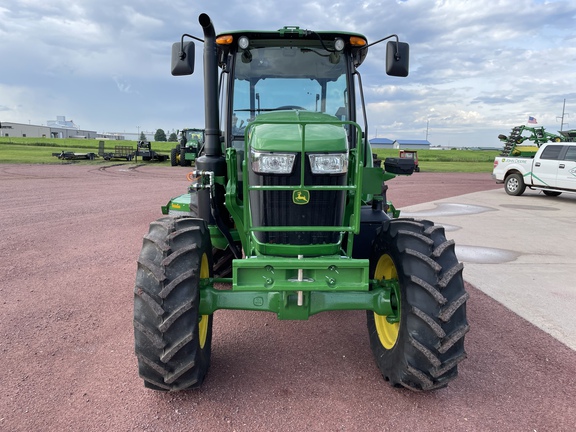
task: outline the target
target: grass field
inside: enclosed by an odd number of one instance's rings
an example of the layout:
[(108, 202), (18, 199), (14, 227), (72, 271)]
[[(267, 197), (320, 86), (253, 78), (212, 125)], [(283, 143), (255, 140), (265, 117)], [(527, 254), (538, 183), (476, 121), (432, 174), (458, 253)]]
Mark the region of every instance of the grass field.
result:
[[(51, 154), (62, 150), (80, 153), (92, 152), (98, 153), (99, 139), (65, 139), (0, 137), (0, 163), (26, 163), (39, 164), (58, 163), (62, 162)], [(421, 171), (428, 172), (492, 172), (494, 159), (500, 152), (499, 150), (487, 151), (457, 150), (420, 150), (418, 155)], [(172, 142), (152, 142), (152, 150), (162, 154), (169, 155), (171, 150), (176, 144)], [(136, 150), (136, 141), (117, 141), (105, 140), (105, 151), (112, 152), (116, 145), (131, 146)], [(398, 157), (398, 150), (378, 149), (374, 152), (382, 159), (389, 157)], [(98, 157), (93, 161), (84, 160), (74, 161), (79, 163), (96, 164), (109, 163)], [(169, 161), (160, 163), (154, 162), (163, 165), (170, 165)]]
[[(40, 138), (26, 138), (0, 137), (0, 163), (26, 163), (39, 164), (60, 163), (61, 161), (51, 153), (58, 153), (63, 150), (71, 152), (82, 153), (92, 152), (97, 154), (100, 140), (98, 139), (76, 139), (70, 138), (62, 139)], [(104, 147), (106, 152), (113, 152), (116, 145), (127, 146), (131, 146), (135, 151), (137, 142), (126, 140), (119, 141), (113, 140), (104, 140)], [(152, 150), (169, 156), (171, 150), (176, 144), (172, 142), (152, 142)], [(99, 163), (108, 163), (101, 158), (97, 158), (93, 161), (76, 160), (75, 162), (96, 164)], [(163, 162), (162, 164), (169, 164), (169, 162)]]
[[(494, 158), (500, 154), (500, 149), (493, 150), (418, 150), (418, 156), (419, 164), (421, 171), (430, 172), (492, 172), (493, 168)], [(381, 150), (381, 148), (374, 151), (382, 161), (387, 157), (398, 157), (398, 150), (392, 149)]]

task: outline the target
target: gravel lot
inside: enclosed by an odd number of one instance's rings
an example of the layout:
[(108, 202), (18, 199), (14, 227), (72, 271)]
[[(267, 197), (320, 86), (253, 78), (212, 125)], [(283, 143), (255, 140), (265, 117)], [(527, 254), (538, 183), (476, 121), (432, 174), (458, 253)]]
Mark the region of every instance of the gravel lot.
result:
[[(161, 216), (160, 207), (171, 197), (186, 191), (186, 168), (157, 166), (56, 164), (51, 165), (0, 165), (0, 292), (1, 296), (0, 337), (1, 366), (0, 430), (11, 431), (341, 431), (570, 431), (576, 426), (576, 353), (469, 285), (468, 315), (472, 329), (465, 339), (469, 358), (460, 365), (460, 376), (447, 389), (422, 394), (391, 388), (382, 379), (371, 357), (364, 312), (323, 313), (303, 322), (278, 321), (273, 314), (238, 311), (220, 311), (215, 314), (211, 370), (201, 391), (167, 394), (144, 389), (133, 352), (132, 307), (136, 260), (149, 223)], [(423, 172), (390, 181), (389, 199), (400, 207), (497, 187), (488, 174), (436, 174)]]

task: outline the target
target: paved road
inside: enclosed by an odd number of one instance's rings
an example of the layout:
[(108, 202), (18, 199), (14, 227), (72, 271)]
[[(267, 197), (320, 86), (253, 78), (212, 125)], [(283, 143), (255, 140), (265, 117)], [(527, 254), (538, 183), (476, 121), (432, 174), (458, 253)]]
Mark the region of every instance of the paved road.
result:
[(576, 195), (565, 194), (558, 197), (548, 197), (540, 192), (530, 191), (519, 197), (508, 196), (502, 189), (473, 193), (409, 207), (405, 209), (404, 215), (431, 219), (446, 226), (447, 236), (456, 240), (458, 259), (465, 263), (464, 276), (466, 280), (510, 309), (550, 334), (576, 351), (576, 254), (574, 250), (576, 235), (574, 220), (576, 213)]
[[(0, 431), (299, 431), (573, 431), (576, 423), (576, 352), (481, 291), (469, 285), (468, 317), (472, 328), (465, 341), (469, 359), (461, 364), (459, 377), (447, 389), (423, 394), (391, 388), (381, 379), (370, 352), (364, 312), (322, 313), (304, 322), (280, 322), (271, 314), (226, 310), (215, 314), (212, 368), (202, 390), (172, 395), (144, 390), (133, 352), (132, 307), (136, 259), (149, 223), (160, 216), (159, 207), (186, 189), (185, 171), (179, 167), (62, 164), (46, 166), (0, 165), (0, 383)], [(472, 192), (474, 202), (506, 212), (506, 207), (480, 201), (484, 193), (474, 193), (495, 188), (488, 175), (419, 174), (390, 181), (390, 196), (399, 207), (438, 201), (456, 195), (455, 202), (467, 202)], [(476, 265), (486, 280), (494, 277), (492, 269), (511, 266), (469, 263), (464, 278), (474, 278)], [(532, 256), (532, 275), (551, 269)], [(440, 221), (464, 227), (466, 222), (441, 216)], [(494, 211), (471, 216), (481, 228), (487, 228), (480, 219)], [(462, 245), (495, 247), (491, 244), (465, 240)], [(505, 230), (510, 238), (523, 232), (521, 227)], [(556, 207), (561, 197), (537, 205)], [(524, 249), (511, 244), (507, 249), (520, 253)], [(511, 200), (516, 206), (533, 198)], [(501, 190), (489, 193), (507, 199)], [(540, 291), (554, 288), (539, 284)]]

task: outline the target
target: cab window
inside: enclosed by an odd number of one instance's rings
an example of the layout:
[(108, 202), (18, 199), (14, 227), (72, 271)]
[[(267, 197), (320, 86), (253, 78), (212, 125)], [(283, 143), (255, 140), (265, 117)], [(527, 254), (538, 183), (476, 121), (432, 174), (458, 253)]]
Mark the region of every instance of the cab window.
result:
[(550, 145), (545, 148), (540, 157), (541, 159), (550, 160), (558, 160), (563, 147), (562, 145)]
[(571, 147), (568, 147), (565, 157), (563, 158), (568, 161), (576, 161), (576, 146), (569, 146)]

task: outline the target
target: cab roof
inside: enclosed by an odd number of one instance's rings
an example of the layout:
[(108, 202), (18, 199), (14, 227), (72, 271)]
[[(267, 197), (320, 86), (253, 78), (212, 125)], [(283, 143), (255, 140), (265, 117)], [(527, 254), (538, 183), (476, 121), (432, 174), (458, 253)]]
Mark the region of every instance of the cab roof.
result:
[[(257, 41), (257, 46), (280, 46), (284, 45), (297, 46), (308, 46), (315, 42), (319, 45), (324, 45), (333, 49), (334, 41), (338, 38), (342, 39), (345, 43), (346, 49), (350, 49), (353, 53), (357, 53), (356, 62), (356, 66), (359, 66), (363, 61), (368, 51), (367, 44), (368, 46), (367, 38), (363, 35), (359, 33), (336, 31), (314, 31), (301, 28), (297, 26), (286, 26), (276, 31), (258, 30), (238, 30), (222, 32), (217, 35), (216, 39), (225, 36), (232, 36), (233, 39), (229, 46), (236, 48), (238, 40), (241, 36), (246, 36), (252, 42)], [(360, 40), (364, 42), (364, 46), (352, 45), (350, 40)]]

